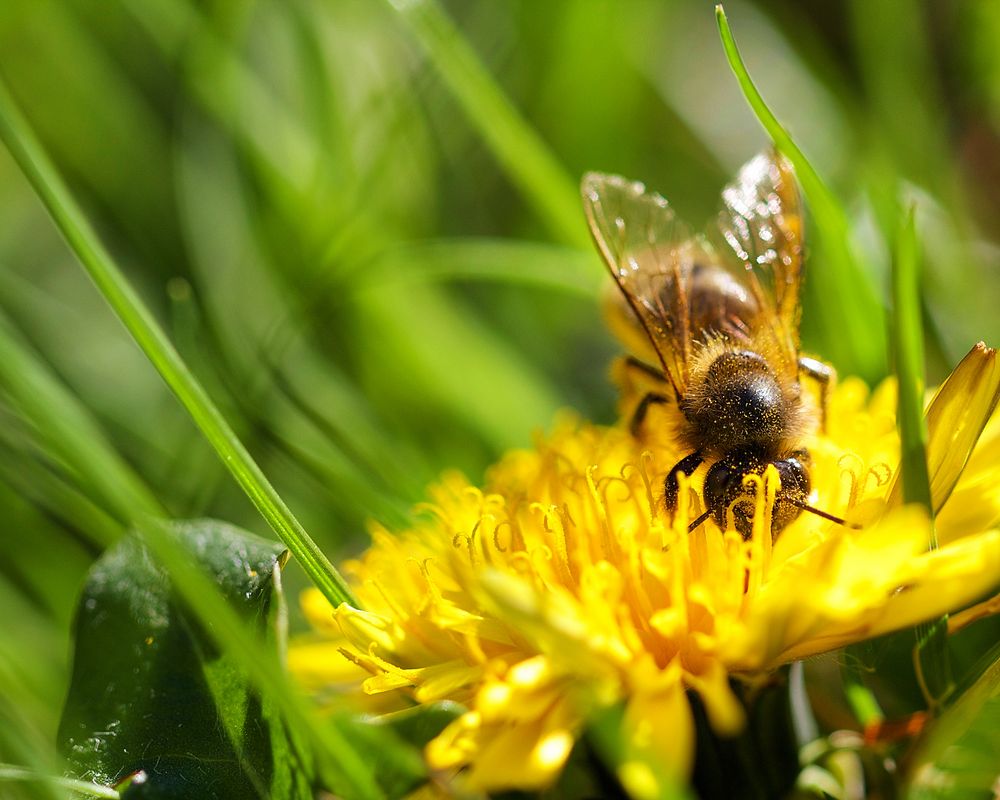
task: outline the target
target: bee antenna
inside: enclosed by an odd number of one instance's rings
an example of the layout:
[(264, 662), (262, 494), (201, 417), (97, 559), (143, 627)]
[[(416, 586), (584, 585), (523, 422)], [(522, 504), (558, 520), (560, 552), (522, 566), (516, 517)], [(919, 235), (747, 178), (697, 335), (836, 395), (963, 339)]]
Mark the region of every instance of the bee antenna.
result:
[(861, 529), (861, 526), (854, 523), (849, 523), (846, 520), (814, 507), (804, 502), (798, 500), (787, 498), (787, 502), (801, 509), (838, 524), (851, 529)]
[[(803, 510), (850, 529), (860, 530), (861, 526), (855, 523), (848, 522), (844, 519), (814, 507), (804, 502), (792, 499), (787, 499), (788, 502)], [(709, 510), (703, 513), (688, 525), (688, 531), (689, 533), (695, 530), (711, 516), (712, 512)]]
[(711, 510), (707, 510), (693, 521), (689, 524), (688, 531), (689, 533), (692, 532), (708, 519), (711, 515)]

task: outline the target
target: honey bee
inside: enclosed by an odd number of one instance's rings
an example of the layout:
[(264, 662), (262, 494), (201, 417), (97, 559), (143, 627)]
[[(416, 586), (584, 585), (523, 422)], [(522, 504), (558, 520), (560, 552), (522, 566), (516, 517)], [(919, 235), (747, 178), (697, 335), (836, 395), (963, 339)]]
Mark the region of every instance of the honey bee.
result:
[(669, 472), (664, 481), (665, 504), (672, 514), (677, 508), (680, 473), (691, 476), (704, 462), (710, 464), (701, 489), (706, 510), (688, 526), (692, 531), (710, 517), (725, 531), (729, 512), (736, 530), (746, 539), (751, 535), (755, 486), (744, 478), (774, 465), (781, 480), (772, 515), (772, 537), (806, 510), (842, 524), (843, 520), (808, 505), (810, 453), (800, 443), (816, 423), (816, 414), (799, 381), (803, 374), (817, 381), (823, 413), (833, 372), (825, 363), (799, 355), (799, 294), (802, 270), (802, 220), (799, 196), (790, 164), (775, 152), (759, 154), (745, 165), (723, 192), (714, 247), (709, 236), (692, 237), (662, 196), (648, 192), (642, 184), (611, 175), (588, 173), (580, 187), (590, 232), (620, 291), (609, 317), (612, 327), (633, 354), (625, 360), (628, 369), (642, 372), (657, 388), (643, 395), (632, 416), (632, 431), (638, 435), (651, 403), (675, 402), (680, 412), (677, 436), (688, 452)]

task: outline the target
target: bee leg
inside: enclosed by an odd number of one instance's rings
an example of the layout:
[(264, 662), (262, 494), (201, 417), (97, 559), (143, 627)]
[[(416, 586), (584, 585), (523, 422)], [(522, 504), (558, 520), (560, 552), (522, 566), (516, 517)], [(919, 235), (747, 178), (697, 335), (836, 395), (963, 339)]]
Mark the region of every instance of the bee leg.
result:
[(651, 378), (658, 382), (665, 383), (667, 379), (662, 370), (649, 364), (634, 356), (630, 355), (624, 357), (623, 361), (626, 369), (643, 373), (646, 377)]
[(800, 372), (814, 380), (819, 387), (820, 395), (821, 430), (825, 433), (826, 427), (829, 395), (835, 376), (835, 370), (829, 365), (816, 359), (804, 356), (800, 356), (798, 360), (798, 367)]
[(650, 405), (665, 403), (669, 401), (667, 397), (661, 394), (649, 392), (642, 397), (633, 414), (630, 423), (630, 431), (633, 436), (638, 437), (641, 432), (641, 428)]
[[(667, 379), (662, 370), (647, 363), (634, 356), (629, 355), (621, 359), (626, 385), (626, 392), (635, 391), (650, 383), (667, 384)], [(658, 391), (647, 391), (642, 397), (632, 414), (632, 418), (630, 422), (630, 431), (632, 435), (638, 437), (644, 420), (650, 405), (668, 402), (670, 398)]]
[(668, 510), (671, 514), (676, 510), (679, 492), (679, 482), (677, 476), (677, 472), (682, 472), (688, 477), (704, 462), (704, 457), (700, 451), (695, 451), (678, 462), (668, 473), (664, 481), (665, 497), (665, 503)]

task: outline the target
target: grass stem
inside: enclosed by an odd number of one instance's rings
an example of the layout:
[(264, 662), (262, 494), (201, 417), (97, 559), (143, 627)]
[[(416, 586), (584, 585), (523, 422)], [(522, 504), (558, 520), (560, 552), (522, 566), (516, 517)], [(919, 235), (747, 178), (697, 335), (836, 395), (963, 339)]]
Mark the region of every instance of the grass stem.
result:
[[(923, 506), (931, 518), (929, 549), (937, 549), (938, 545), (933, 519), (934, 512), (927, 458), (927, 429), (924, 414), (925, 381), (924, 374), (924, 349), (920, 299), (920, 254), (914, 219), (914, 210), (911, 205), (902, 214), (895, 245), (892, 266), (892, 293), (893, 307), (891, 336), (899, 391), (897, 419), (901, 442), (901, 467), (903, 500), (907, 503), (917, 503)], [(917, 677), (925, 697), (932, 709), (941, 703), (954, 688), (947, 645), (947, 614), (938, 619), (918, 626), (914, 662)]]
[(818, 240), (830, 264), (810, 272), (810, 280), (816, 283), (818, 296), (827, 299), (814, 311), (821, 317), (830, 347), (841, 346), (847, 361), (862, 377), (872, 380), (883, 377), (885, 344), (882, 323), (884, 314), (872, 281), (855, 258), (850, 240), (848, 217), (844, 208), (767, 105), (750, 76), (735, 41), (722, 5), (716, 5), (716, 14), (720, 35), (727, 60), (753, 112), (778, 149), (793, 165), (812, 213)]

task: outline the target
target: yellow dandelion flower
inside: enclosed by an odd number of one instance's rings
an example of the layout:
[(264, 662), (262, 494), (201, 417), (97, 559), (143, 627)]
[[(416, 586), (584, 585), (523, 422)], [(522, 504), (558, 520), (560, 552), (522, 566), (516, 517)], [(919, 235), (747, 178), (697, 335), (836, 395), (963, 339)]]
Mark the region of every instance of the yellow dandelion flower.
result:
[(688, 533), (697, 493), (684, 491), (677, 517), (668, 518), (662, 496), (663, 475), (684, 455), (671, 438), (673, 406), (650, 407), (647, 438), (638, 441), (623, 427), (600, 427), (567, 415), (532, 449), (510, 453), (490, 471), (484, 489), (450, 473), (433, 488), (421, 522), (399, 535), (375, 527), (371, 549), (346, 567), (364, 611), (345, 605), (333, 610), (312, 591), (304, 597), (307, 614), (330, 637), (326, 649), (293, 651), (292, 666), (316, 686), (327, 669), (331, 680), (346, 680), (345, 667), (364, 673), (358, 684), (365, 696), (421, 704), (452, 700), (467, 709), (425, 749), (429, 766), (443, 775), (458, 774), (468, 789), (543, 788), (556, 780), (588, 718), (599, 709), (621, 704), (628, 751), (641, 757), (626, 763), (618, 776), (638, 797), (653, 794), (656, 784), (644, 762), (685, 777), (693, 761), (695, 730), (688, 693), (698, 695), (712, 729), (731, 736), (745, 725), (744, 707), (734, 692), (732, 679), (754, 681), (785, 663), (905, 627), (983, 599), (1000, 581), (1000, 498), (996, 490), (1000, 426), (993, 422), (979, 451), (968, 457), (996, 401), (995, 352), (975, 349), (938, 394), (929, 410), (931, 459), (936, 499), (952, 496), (941, 512), (939, 550), (927, 551), (931, 523), (921, 510), (898, 504), (893, 468), (900, 458), (891, 381), (870, 394), (861, 382), (847, 379), (830, 397), (827, 430), (805, 442), (813, 456), (811, 504), (865, 525), (856, 530), (804, 513), (772, 542), (769, 518), (778, 486), (773, 467), (762, 476), (750, 539), (709, 522)]

